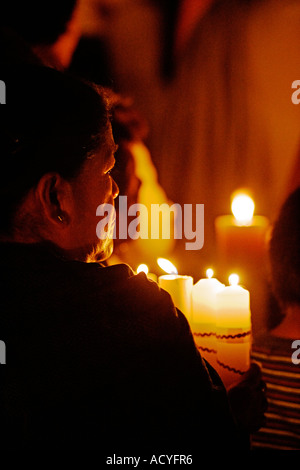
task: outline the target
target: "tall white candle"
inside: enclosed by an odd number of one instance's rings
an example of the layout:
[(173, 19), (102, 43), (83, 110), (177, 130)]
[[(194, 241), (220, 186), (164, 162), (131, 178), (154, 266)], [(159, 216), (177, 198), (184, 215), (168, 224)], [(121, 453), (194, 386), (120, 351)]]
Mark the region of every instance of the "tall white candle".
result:
[(239, 381), (241, 377), (248, 369), (250, 365), (251, 333), (251, 325), (250, 296), (249, 291), (238, 285), (239, 279), (236, 274), (232, 274), (229, 278), (230, 285), (217, 293), (217, 357), (218, 371), (224, 383), (227, 388), (234, 383)]
[(217, 301), (216, 294), (226, 286), (215, 278), (213, 278), (213, 271), (209, 268), (206, 273), (207, 277), (199, 280), (193, 287), (192, 292), (192, 321), (191, 323), (194, 340), (201, 354), (212, 366), (216, 367), (217, 355), (216, 332)]
[(222, 215), (216, 218), (215, 222), (216, 236), (216, 248), (219, 268), (226, 277), (232, 272), (238, 271), (243, 281), (251, 291), (255, 292), (255, 296), (251, 299), (252, 323), (254, 335), (266, 327), (267, 322), (266, 309), (269, 288), (268, 287), (268, 280), (266, 268), (267, 242), (270, 224), (268, 219), (261, 215), (254, 215), (255, 203), (246, 190), (238, 190), (232, 196), (232, 206), (231, 204), (232, 215)]

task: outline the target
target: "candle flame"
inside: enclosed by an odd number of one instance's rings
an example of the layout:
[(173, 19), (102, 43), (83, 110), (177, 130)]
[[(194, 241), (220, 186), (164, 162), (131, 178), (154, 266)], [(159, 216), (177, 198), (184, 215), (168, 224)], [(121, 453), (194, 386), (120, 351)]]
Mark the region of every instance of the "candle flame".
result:
[(206, 274), (207, 278), (211, 279), (213, 276), (214, 272), (210, 267), (208, 270), (207, 268)]
[(140, 264), (137, 269), (137, 273), (143, 272), (147, 275), (149, 271), (149, 269), (147, 265), (145, 264)]
[(229, 276), (229, 284), (232, 286), (237, 286), (239, 282), (239, 276), (236, 274), (234, 273)]
[(253, 217), (255, 206), (253, 199), (247, 194), (243, 192), (239, 192), (234, 195), (232, 202), (231, 209), (233, 214), (238, 223), (242, 225), (246, 225), (250, 223)]
[(161, 269), (163, 269), (166, 273), (171, 274), (178, 274), (178, 272), (175, 266), (168, 260), (164, 258), (159, 258), (158, 257), (157, 262)]

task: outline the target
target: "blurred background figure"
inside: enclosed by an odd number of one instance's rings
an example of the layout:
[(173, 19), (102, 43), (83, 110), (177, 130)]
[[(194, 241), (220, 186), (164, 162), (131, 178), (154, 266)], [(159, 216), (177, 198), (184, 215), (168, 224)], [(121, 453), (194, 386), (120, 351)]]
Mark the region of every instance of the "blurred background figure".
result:
[[(116, 163), (113, 172), (113, 176), (119, 187), (119, 196), (127, 196), (127, 209), (134, 204), (141, 204), (146, 206), (148, 217), (143, 211), (139, 212), (140, 218), (140, 224), (147, 224), (149, 238), (138, 238), (134, 240), (128, 238), (122, 239), (118, 236), (120, 225), (128, 227), (130, 223), (136, 219), (136, 215), (128, 216), (128, 211), (123, 212), (118, 197), (115, 202), (117, 215), (116, 232), (117, 236), (114, 246), (114, 253), (107, 263), (112, 264), (124, 262), (136, 269), (139, 264), (147, 263), (152, 270), (156, 269), (156, 258), (166, 256), (171, 253), (174, 247), (174, 241), (172, 237), (167, 239), (151, 239), (151, 204), (173, 204), (168, 199), (166, 194), (158, 182), (157, 173), (152, 161), (149, 151), (144, 143), (149, 130), (147, 123), (135, 108), (132, 99), (110, 92), (113, 104), (112, 109), (112, 124), (114, 139), (118, 147), (115, 157)], [(174, 218), (166, 215), (164, 223), (169, 224), (171, 235), (174, 225)]]
[[(0, 28), (5, 30), (6, 36), (15, 38), (15, 43), (24, 44), (23, 47), (27, 47), (45, 64), (60, 69), (66, 69), (69, 65), (81, 35), (81, 25), (77, 0), (53, 0), (46, 2), (39, 2), (32, 0), (24, 2), (6, 2), (1, 7)], [(11, 49), (12, 56), (19, 51), (19, 59), (23, 61), (21, 46), (12, 48)]]
[[(300, 187), (288, 197), (281, 210), (278, 218), (274, 226), (270, 244), (270, 263), (274, 292), (281, 309), (281, 319), (269, 332), (262, 335), (256, 340), (253, 346), (252, 357), (261, 367), (263, 378), (267, 385), (268, 410), (266, 414), (266, 422), (259, 432), (253, 436), (253, 448), (293, 450), (300, 450), (300, 220), (299, 216), (300, 198)], [(293, 345), (294, 340), (299, 341)]]

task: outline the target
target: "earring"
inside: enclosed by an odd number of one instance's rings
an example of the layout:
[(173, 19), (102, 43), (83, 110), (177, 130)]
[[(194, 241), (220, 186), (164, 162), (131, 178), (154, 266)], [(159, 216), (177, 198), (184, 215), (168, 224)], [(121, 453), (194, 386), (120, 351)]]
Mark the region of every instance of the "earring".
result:
[(60, 222), (63, 222), (64, 221), (64, 217), (62, 215), (58, 215), (57, 217)]

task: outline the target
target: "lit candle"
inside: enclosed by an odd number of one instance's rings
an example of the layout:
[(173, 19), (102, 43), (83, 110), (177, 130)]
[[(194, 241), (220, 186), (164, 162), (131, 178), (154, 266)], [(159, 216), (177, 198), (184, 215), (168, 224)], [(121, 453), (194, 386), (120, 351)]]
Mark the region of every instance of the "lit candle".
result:
[(261, 257), (265, 255), (266, 241), (266, 236), (269, 225), (268, 219), (263, 216), (253, 216), (255, 206), (253, 201), (247, 193), (237, 192), (233, 199), (231, 207), (233, 215), (226, 215), (217, 217), (215, 222), (218, 254), (219, 256), (219, 261), (229, 272), (241, 267), (241, 263), (245, 261), (247, 265), (256, 263), (258, 259), (261, 263)]
[(193, 277), (184, 275), (179, 275), (177, 269), (170, 261), (163, 258), (158, 258), (157, 262), (160, 267), (169, 274), (159, 276), (158, 281), (159, 286), (170, 294), (175, 305), (186, 317), (191, 322), (191, 296), (193, 284)]
[(157, 282), (157, 278), (156, 274), (152, 273), (149, 273), (149, 269), (147, 265), (145, 264), (140, 264), (137, 269), (137, 274), (141, 272), (143, 272), (147, 275), (148, 279), (150, 279), (156, 282)]
[(259, 332), (265, 328), (267, 320), (262, 312), (266, 312), (267, 293), (268, 287), (267, 272), (265, 271), (267, 250), (267, 238), (269, 227), (269, 220), (263, 216), (254, 215), (255, 204), (250, 196), (244, 191), (239, 190), (233, 194), (232, 203), (231, 207), (233, 215), (226, 215), (217, 217), (215, 223), (217, 252), (219, 269), (226, 278), (230, 272), (238, 271), (244, 283), (246, 283), (251, 292), (251, 308), (253, 316), (253, 327), (255, 332)]
[(216, 324), (217, 308), (217, 301), (216, 294), (226, 286), (215, 278), (213, 278), (213, 270), (209, 268), (206, 272), (207, 278), (201, 279), (192, 287), (192, 317), (191, 326), (195, 342), (203, 357), (215, 368), (217, 364)]
[(229, 278), (230, 285), (221, 290), (216, 294), (217, 300), (217, 319), (216, 323), (217, 355), (217, 369), (224, 383), (227, 388), (234, 383), (239, 381), (242, 375), (249, 369), (250, 363), (251, 335), (251, 324), (250, 301), (249, 291), (238, 285), (239, 279), (239, 275), (233, 274)]

